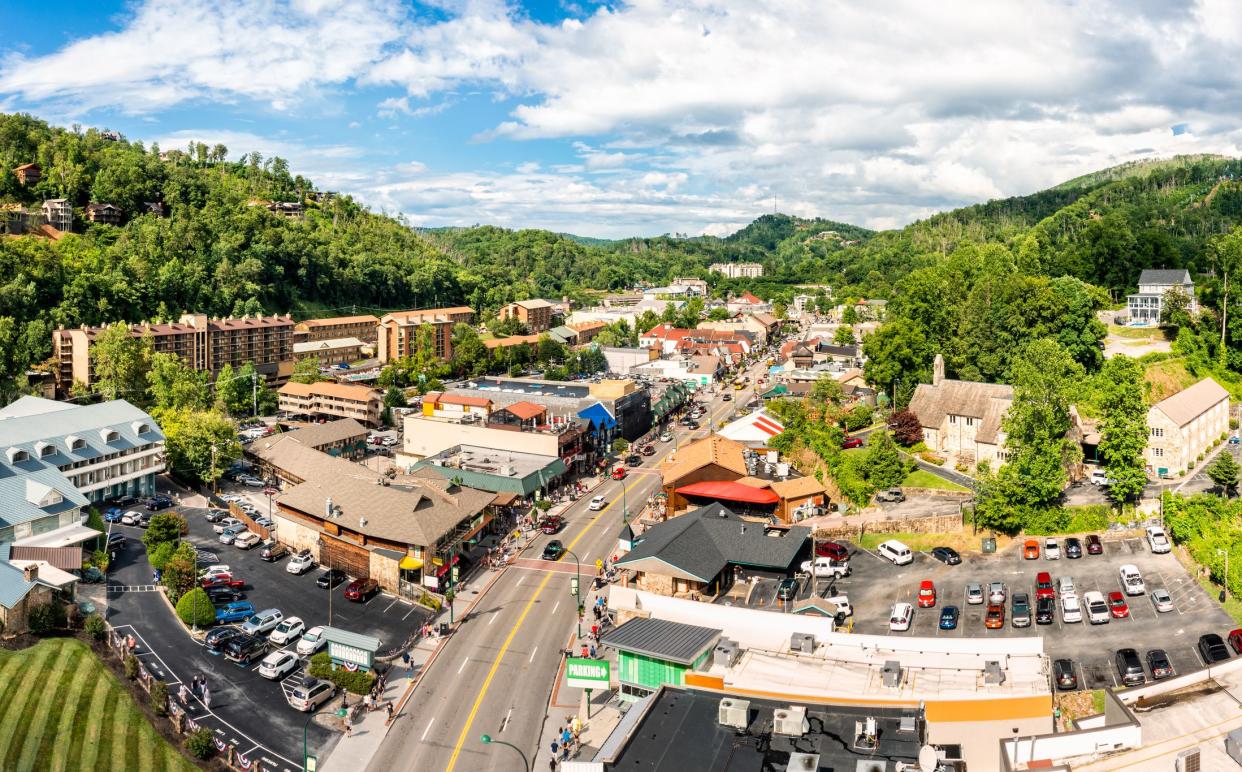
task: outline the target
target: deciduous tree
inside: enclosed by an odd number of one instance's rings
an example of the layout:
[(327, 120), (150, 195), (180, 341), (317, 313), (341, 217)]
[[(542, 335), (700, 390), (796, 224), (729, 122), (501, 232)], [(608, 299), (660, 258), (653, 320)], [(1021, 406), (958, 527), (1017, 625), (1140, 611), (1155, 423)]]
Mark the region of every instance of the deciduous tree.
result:
[(1147, 443), (1148, 431), (1146, 419), (1147, 409), (1143, 396), (1143, 371), (1138, 362), (1122, 354), (1106, 360), (1098, 379), (1100, 395), (1098, 401), (1102, 413), (1100, 450), (1109, 476), (1113, 481), (1108, 490), (1109, 497), (1118, 504), (1138, 498), (1146, 484), (1145, 461), (1143, 455)]

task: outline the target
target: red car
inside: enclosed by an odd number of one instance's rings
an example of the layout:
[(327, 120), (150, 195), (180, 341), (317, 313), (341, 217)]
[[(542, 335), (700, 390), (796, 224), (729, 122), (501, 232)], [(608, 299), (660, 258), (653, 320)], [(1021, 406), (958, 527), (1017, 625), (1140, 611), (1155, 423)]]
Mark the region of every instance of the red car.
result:
[(1238, 653), (1242, 653), (1242, 629), (1234, 629), (1228, 634), (1227, 639), (1230, 646)]
[(1125, 598), (1121, 592), (1117, 591), (1109, 592), (1107, 600), (1112, 618), (1125, 618), (1129, 616), (1130, 612)]
[(817, 557), (826, 557), (838, 561), (849, 561), (849, 552), (846, 546), (838, 542), (827, 541), (825, 542), (816, 542), (815, 547), (815, 552)]
[(344, 591), (344, 597), (349, 600), (360, 602), (368, 600), (379, 592), (379, 586), (377, 581), (373, 579), (356, 579), (349, 584)]
[(856, 437), (847, 437), (843, 440), (841, 448), (846, 449), (857, 448), (863, 446), (863, 439)]
[(225, 587), (235, 589), (242, 589), (246, 586), (244, 580), (238, 579), (225, 575), (218, 575), (203, 579), (201, 586), (206, 589), (217, 587)]
[(918, 593), (917, 602), (918, 606), (922, 608), (929, 608), (935, 606), (937, 594), (934, 584), (931, 580), (923, 580), (920, 585)]
[(616, 467), (611, 475), (614, 480), (624, 480), (627, 474), (625, 468), (621, 466)]
[(1036, 600), (1046, 598), (1055, 599), (1055, 590), (1052, 583), (1049, 572), (1039, 572), (1036, 577), (1035, 590)]
[(548, 516), (543, 519), (540, 524), (540, 531), (545, 534), (551, 535), (557, 533), (563, 528), (564, 522), (560, 516)]
[(1101, 541), (1098, 535), (1094, 534), (1090, 534), (1085, 537), (1086, 547), (1086, 552), (1091, 555), (1099, 555), (1103, 553), (1103, 549)]

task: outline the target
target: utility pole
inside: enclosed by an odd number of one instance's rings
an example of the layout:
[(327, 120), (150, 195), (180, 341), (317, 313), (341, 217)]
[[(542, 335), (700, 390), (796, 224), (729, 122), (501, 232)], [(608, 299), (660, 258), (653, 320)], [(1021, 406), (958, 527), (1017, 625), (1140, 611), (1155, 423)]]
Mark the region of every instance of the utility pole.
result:
[(252, 380), (252, 415), (257, 417), (258, 413), (257, 408), (257, 381), (258, 377), (257, 370), (252, 370), (251, 378)]

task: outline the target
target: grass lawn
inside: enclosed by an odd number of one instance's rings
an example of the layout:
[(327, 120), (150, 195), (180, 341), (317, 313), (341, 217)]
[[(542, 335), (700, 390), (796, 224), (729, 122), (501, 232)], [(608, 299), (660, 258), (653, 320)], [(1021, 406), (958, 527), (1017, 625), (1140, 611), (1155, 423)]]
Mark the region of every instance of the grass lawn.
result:
[(1198, 380), (1186, 369), (1183, 358), (1178, 357), (1151, 363), (1145, 367), (1144, 378), (1150, 388), (1149, 400), (1153, 404), (1186, 388)]
[(1109, 324), (1109, 334), (1116, 337), (1123, 338), (1141, 340), (1168, 340), (1165, 331), (1157, 327), (1128, 327)]
[(947, 480), (923, 469), (915, 469), (902, 481), (902, 486), (957, 491), (968, 491), (965, 487)]
[[(881, 543), (890, 539), (896, 539), (916, 551), (927, 551), (937, 546), (949, 546), (961, 553), (979, 553), (981, 549), (981, 540), (987, 533), (974, 534), (969, 528), (959, 532), (939, 533), (887, 532), (864, 533), (858, 545), (865, 549), (873, 550)], [(998, 550), (1003, 549), (1013, 539), (1003, 535), (996, 536)]]
[(22, 772), (29, 770), (97, 769), (189, 772), (198, 769), (158, 735), (121, 684), (84, 644), (72, 639), (49, 639), (21, 652), (0, 651), (0, 769)]

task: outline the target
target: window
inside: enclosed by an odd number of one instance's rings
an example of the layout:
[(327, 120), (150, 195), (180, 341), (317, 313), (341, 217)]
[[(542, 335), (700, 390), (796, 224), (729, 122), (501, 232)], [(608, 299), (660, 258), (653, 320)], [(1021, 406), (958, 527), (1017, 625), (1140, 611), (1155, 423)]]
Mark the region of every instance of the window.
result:
[(70, 440), (70, 448), (74, 450), (83, 449), (86, 445), (85, 440), (73, 436)]
[(22, 449), (11, 447), (7, 450), (7, 455), (11, 463), (15, 463), (27, 461), (29, 460), (29, 453)]
[(1152, 449), (1152, 453), (1153, 457), (1159, 458), (1164, 456), (1164, 449), (1157, 447)]
[(1164, 437), (1163, 427), (1153, 427), (1151, 430), (1151, 437)]
[(57, 452), (55, 446), (47, 444), (40, 447), (40, 457), (45, 457), (53, 455)]

